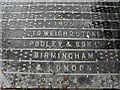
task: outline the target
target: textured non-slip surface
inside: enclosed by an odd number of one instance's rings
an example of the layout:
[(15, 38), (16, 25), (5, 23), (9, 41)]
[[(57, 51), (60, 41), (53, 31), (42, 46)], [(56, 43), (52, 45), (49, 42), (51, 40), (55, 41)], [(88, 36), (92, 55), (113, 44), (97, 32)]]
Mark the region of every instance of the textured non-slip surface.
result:
[(0, 77), (1, 82), (0, 83), (2, 87), (25, 87), (32, 88), (30, 87), (48, 88), (52, 87), (53, 88), (120, 88), (120, 2), (6, 2), (2, 1), (1, 4), (1, 46), (0, 44), (1, 50), (1, 62), (0, 66), (1, 68)]

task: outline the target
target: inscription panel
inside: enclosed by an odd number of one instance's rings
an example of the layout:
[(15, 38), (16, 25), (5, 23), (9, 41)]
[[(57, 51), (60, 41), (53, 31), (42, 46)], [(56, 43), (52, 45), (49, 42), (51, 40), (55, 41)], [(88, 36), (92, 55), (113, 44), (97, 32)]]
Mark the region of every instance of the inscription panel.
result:
[(120, 2), (60, 2), (2, 2), (1, 6), (2, 6), (1, 12), (2, 14), (2, 22), (1, 20), (2, 26), (1, 28), (2, 32), (2, 54), (2, 58), (1, 62), (2, 66), (1, 68), (4, 79), (1, 81), (3, 82), (2, 87), (26, 87), (31, 88), (29, 87), (51, 88), (83, 88), (119, 88), (120, 82), (120, 37)]

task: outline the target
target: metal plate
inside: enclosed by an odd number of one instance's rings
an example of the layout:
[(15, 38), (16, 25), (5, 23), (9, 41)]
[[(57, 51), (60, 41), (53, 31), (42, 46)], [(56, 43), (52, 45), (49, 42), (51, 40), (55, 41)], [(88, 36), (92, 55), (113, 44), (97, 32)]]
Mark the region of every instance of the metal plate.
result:
[(39, 1), (33, 2), (8, 2), (2, 1), (1, 4), (1, 64), (1, 71), (0, 75), (1, 83), (0, 82), (1, 87), (18, 88), (18, 87), (29, 88), (62, 88), (120, 88), (120, 2), (43, 2)]

